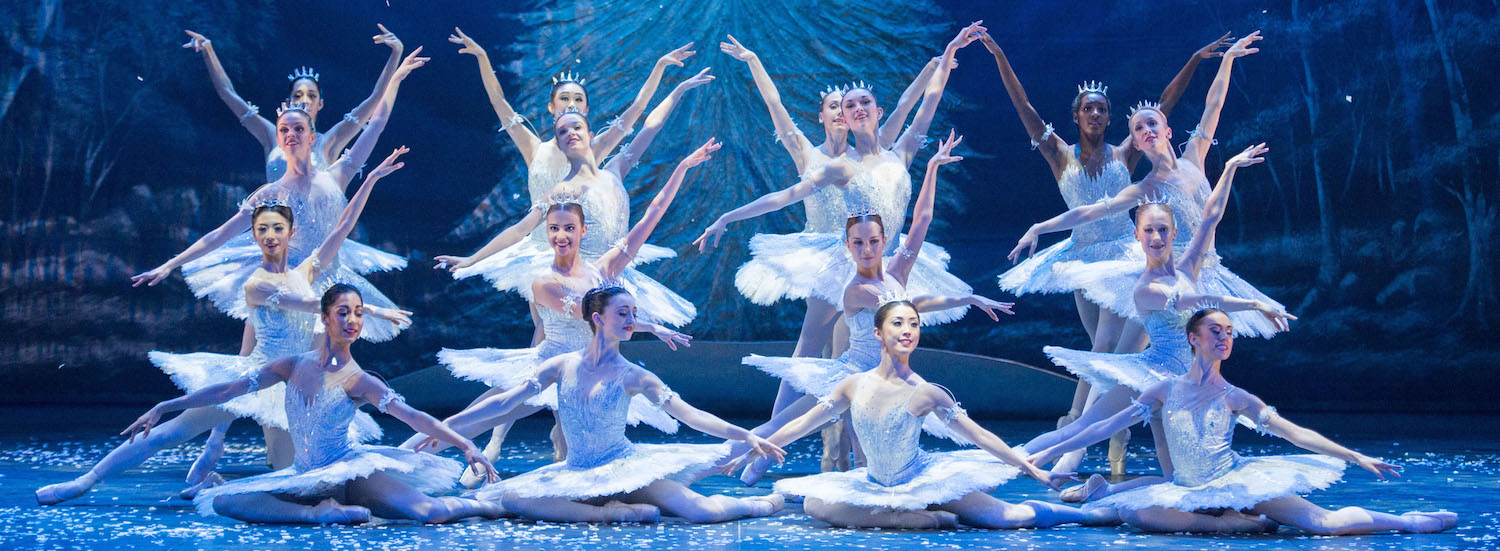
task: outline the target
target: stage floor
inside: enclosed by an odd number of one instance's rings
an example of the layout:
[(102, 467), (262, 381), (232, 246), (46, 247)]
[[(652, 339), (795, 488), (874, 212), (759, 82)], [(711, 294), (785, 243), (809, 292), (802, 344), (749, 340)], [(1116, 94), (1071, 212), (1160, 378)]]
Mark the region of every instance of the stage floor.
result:
[[(1387, 511), (1447, 509), (1461, 513), (1458, 530), (1437, 535), (1385, 535), (1332, 538), (1312, 537), (1288, 527), (1274, 535), (1226, 537), (1145, 534), (1129, 528), (1063, 528), (1019, 531), (861, 531), (830, 528), (803, 515), (795, 503), (774, 517), (696, 527), (674, 519), (651, 525), (564, 525), (503, 520), (428, 526), (397, 522), (354, 527), (256, 526), (196, 515), (189, 503), (174, 498), (189, 465), (201, 448), (201, 441), (158, 455), (141, 468), (99, 486), (84, 498), (55, 507), (35, 506), (34, 488), (74, 477), (119, 441), (115, 434), (139, 413), (136, 408), (2, 407), (0, 413), (8, 421), (0, 429), (0, 545), (7, 549), (266, 549), (291, 545), (309, 549), (775, 549), (798, 548), (851, 549), (1097, 549), (1122, 548), (1398, 550), (1500, 548), (1500, 417), (1348, 414), (1292, 414), (1288, 416), (1356, 449), (1406, 466), (1403, 479), (1383, 483), (1352, 466), (1344, 482), (1311, 497), (1328, 508), (1356, 505)], [(507, 476), (542, 465), (551, 452), (544, 435), (551, 423), (538, 417), (518, 425), (499, 467)], [(774, 478), (817, 471), (816, 438), (790, 445), (788, 463), (752, 489), (724, 477), (713, 477), (696, 486), (701, 492), (734, 495), (764, 494)], [(250, 422), (239, 422), (221, 468), (230, 479), (262, 472), (259, 432)], [(1247, 455), (1293, 453), (1285, 442), (1239, 431), (1240, 452)], [(1020, 478), (994, 492), (1005, 500), (1053, 499), (1036, 483)], [(1020, 441), (1047, 427), (1041, 422), (984, 422), (1008, 442)], [(631, 434), (637, 441), (710, 441), (708, 437), (687, 431), (675, 437), (640, 429)], [(1138, 430), (1131, 461), (1136, 470), (1156, 464)], [(390, 435), (405, 436), (410, 431), (381, 419)], [(1103, 457), (1089, 457), (1084, 470), (1103, 469)], [(945, 442), (928, 438), (923, 446), (940, 449)]]

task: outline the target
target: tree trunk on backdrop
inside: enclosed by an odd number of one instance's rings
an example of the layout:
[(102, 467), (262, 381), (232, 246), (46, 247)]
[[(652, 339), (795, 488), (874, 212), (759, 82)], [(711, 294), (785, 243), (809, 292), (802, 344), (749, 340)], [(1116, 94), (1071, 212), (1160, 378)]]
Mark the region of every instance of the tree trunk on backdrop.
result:
[(45, 0), (37, 4), (35, 16), (35, 28), (28, 33), (20, 17), (13, 17), (10, 28), (5, 31), (9, 47), (19, 57), (20, 67), (7, 68), (0, 88), (0, 121), (3, 121), (21, 86), (32, 71), (43, 64), (44, 54), (40, 45), (44, 43), (60, 6), (62, 0)]
[[(1304, 72), (1305, 86), (1303, 92), (1303, 99), (1307, 109), (1310, 138), (1309, 142), (1319, 215), (1319, 233), (1320, 254), (1318, 278), (1318, 286), (1330, 290), (1341, 276), (1341, 259), (1339, 253), (1339, 229), (1334, 215), (1332, 201), (1322, 173), (1321, 150), (1318, 128), (1321, 104), (1320, 92), (1309, 55), (1310, 44), (1303, 43), (1299, 49), (1299, 56)], [(1292, 15), (1294, 24), (1298, 23), (1298, 2), (1292, 4)], [(1306, 40), (1313, 40), (1310, 34)]]

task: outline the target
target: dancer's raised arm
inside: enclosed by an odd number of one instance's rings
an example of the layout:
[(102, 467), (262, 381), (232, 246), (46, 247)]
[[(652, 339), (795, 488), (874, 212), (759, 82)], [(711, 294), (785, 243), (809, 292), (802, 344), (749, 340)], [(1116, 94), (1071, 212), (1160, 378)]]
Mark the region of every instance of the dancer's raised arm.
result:
[(631, 369), (631, 373), (634, 377), (634, 384), (628, 384), (627, 389), (644, 396), (673, 417), (702, 433), (730, 440), (742, 441), (749, 445), (754, 453), (780, 461), (784, 460), (785, 452), (780, 446), (775, 445), (743, 428), (728, 422), (717, 416), (695, 407), (688, 403), (668, 387), (654, 374), (642, 368), (636, 367)]
[(749, 65), (753, 81), (769, 112), (778, 142), (783, 146), (792, 158), (799, 174), (806, 170), (808, 162), (808, 154), (814, 147), (796, 125), (783, 103), (779, 90), (771, 79), (758, 55), (741, 44), (731, 35), (727, 35), (730, 42), (720, 42), (719, 47), (722, 52)]
[(1205, 202), (1203, 218), (1200, 225), (1181, 257), (1177, 259), (1178, 268), (1189, 274), (1196, 280), (1206, 256), (1214, 247), (1217, 226), (1224, 218), (1235, 175), (1238, 168), (1261, 163), (1266, 159), (1260, 156), (1269, 151), (1264, 142), (1249, 147), (1227, 161), (1217, 183)]
[(455, 27), (454, 32), (447, 41), (463, 46), (458, 52), (475, 56), (481, 79), (491, 105), (501, 124), (501, 129), (513, 140), (525, 163), (529, 166), (538, 146), (542, 143), (541, 139), (524, 124), (525, 118), (516, 112), (507, 100), (502, 89), (486, 51), (474, 40)]
[(268, 154), (276, 147), (275, 138), (275, 124), (265, 118), (258, 115), (258, 108), (246, 101), (238, 95), (215, 52), (211, 41), (204, 36), (191, 30), (184, 30), (191, 39), (181, 47), (193, 49), (201, 54), (208, 70), (210, 78), (219, 97), (231, 110), (241, 123), (263, 147), (263, 154)]
[(383, 44), (391, 48), (391, 52), (374, 86), (371, 94), (325, 133), (322, 152), (325, 159), (335, 157), (371, 118), (393, 76), (402, 63), (404, 46), (400, 39), (381, 24), (376, 24), (382, 33), (372, 36), (374, 44)]
[(1008, 95), (1031, 141), (1051, 167), (1055, 178), (1060, 178), (1066, 164), (1061, 152), (1069, 146), (1052, 129), (1029, 102), (1027, 94), (1010, 64), (1006, 55), (987, 32), (980, 37), (981, 42), (994, 57)]
[(940, 104), (951, 70), (952, 61), (957, 50), (963, 48), (979, 38), (986, 30), (981, 21), (977, 21), (962, 29), (949, 43), (944, 50), (941, 60), (924, 93), (921, 105), (917, 110), (912, 123), (901, 135), (893, 149), (908, 166), (921, 148), (931, 123)]
[[(908, 116), (919, 100), (925, 95), (925, 90), (943, 57), (934, 57), (925, 65), (918, 75), (903, 92), (894, 108), (889, 112), (877, 133), (881, 147), (892, 148), (899, 137)], [(956, 59), (948, 59), (949, 71), (957, 67)]]
[(707, 67), (695, 75), (678, 84), (649, 114), (639, 135), (617, 155), (604, 164), (604, 169), (613, 172), (623, 181), (625, 175), (638, 164), (644, 152), (650, 145), (686, 91), (713, 81), (715, 77), (708, 74), (712, 67)]
[(703, 252), (712, 247), (717, 247), (720, 239), (727, 228), (727, 224), (760, 216), (780, 209), (803, 200), (817, 188), (827, 185), (845, 185), (854, 175), (854, 166), (846, 158), (840, 157), (808, 172), (797, 184), (781, 190), (764, 195), (748, 204), (723, 214), (693, 242)]
[(1387, 475), (1399, 478), (1401, 467), (1370, 457), (1339, 444), (1315, 431), (1298, 425), (1280, 416), (1276, 409), (1266, 404), (1259, 398), (1235, 386), (1225, 399), (1235, 414), (1256, 420), (1256, 424), (1261, 430), (1282, 438), (1300, 448), (1355, 464), (1375, 474), (1379, 479), (1384, 480)]
[(322, 266), (331, 266), (337, 261), (339, 248), (354, 228), (366, 204), (376, 182), (393, 172), (404, 167), (404, 162), (396, 161), (400, 156), (410, 151), (408, 147), (402, 146), (394, 150), (384, 161), (368, 174), (362, 184), (350, 199), (332, 230), (319, 246), (302, 264), (312, 264), (313, 270), (307, 270), (309, 277), (316, 278), (315, 272)]
[(1062, 483), (1074, 479), (1070, 473), (1053, 473), (1029, 463), (1026, 459), (1017, 453), (1000, 438), (974, 422), (947, 391), (935, 385), (924, 383), (914, 396), (911, 404), (916, 409), (915, 416), (924, 417), (930, 413), (934, 413), (950, 428), (957, 434), (981, 449), (1017, 468), (1040, 483), (1053, 489), (1059, 489)]
[(656, 91), (667, 66), (683, 66), (686, 59), (697, 52), (692, 50), (693, 42), (689, 43), (666, 54), (657, 60), (652, 71), (634, 99), (624, 112), (609, 123), (608, 127), (594, 136), (591, 145), (597, 158), (603, 158), (616, 148), (623, 139), (633, 132), (633, 127), (643, 112)]
[(473, 442), (457, 433), (447, 424), (436, 419), (424, 412), (409, 406), (401, 396), (391, 389), (378, 378), (365, 372), (345, 391), (349, 396), (359, 398), (370, 404), (374, 405), (381, 411), (403, 422), (417, 432), (459, 448), (463, 451), (467, 463), (491, 482), (498, 480), (497, 471), (491, 462)]
[(329, 170), (335, 180), (343, 189), (361, 169), (371, 153), (388, 120), (401, 83), (412, 71), (424, 65), (431, 58), (419, 57), (423, 47), (419, 47), (406, 57), (391, 79), (365, 131), (359, 135), (350, 149), (338, 161), (331, 163)]
[(663, 187), (647, 208), (641, 218), (627, 233), (622, 244), (611, 249), (601, 257), (596, 264), (607, 279), (611, 279), (617, 276), (627, 268), (639, 249), (648, 239), (674, 199), (688, 170), (708, 161), (713, 153), (719, 150), (722, 144), (711, 137), (707, 142), (679, 163)]
[(1253, 43), (1262, 39), (1258, 30), (1235, 42), (1223, 55), (1217, 74), (1208, 92), (1202, 117), (1181, 158), (1202, 168), (1208, 151), (1211, 147), (1223, 105), (1227, 96), (1230, 77), (1234, 59), (1258, 52), (1258, 48), (1249, 47)]
[(936, 153), (930, 158), (918, 196), (913, 208), (913, 220), (906, 238), (886, 270), (904, 286), (925, 241), (925, 236), (934, 217), (937, 172), (940, 166), (962, 160), (961, 156), (952, 155), (952, 150), (963, 140), (951, 129), (949, 136), (941, 142)]
[[(1223, 36), (1195, 51), (1184, 66), (1169, 83), (1160, 96), (1160, 110), (1165, 118), (1175, 106), (1190, 83), (1201, 60), (1224, 56), (1219, 50), (1232, 44), (1234, 40), (1227, 31)], [(1124, 162), (1127, 168), (1132, 171), (1143, 154), (1133, 146), (1133, 139), (1128, 135), (1118, 146), (1125, 154)]]

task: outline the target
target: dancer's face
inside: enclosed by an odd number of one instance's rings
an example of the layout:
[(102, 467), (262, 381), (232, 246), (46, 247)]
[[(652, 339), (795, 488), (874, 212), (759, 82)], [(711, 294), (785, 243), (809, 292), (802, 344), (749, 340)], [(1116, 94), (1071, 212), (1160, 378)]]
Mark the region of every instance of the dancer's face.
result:
[(1226, 360), (1231, 356), (1234, 339), (1232, 323), (1229, 317), (1221, 312), (1214, 312), (1209, 314), (1203, 319), (1195, 332), (1188, 335), (1188, 340), (1196, 355), (1201, 358), (1220, 361)]
[(868, 90), (857, 88), (846, 92), (841, 100), (844, 119), (850, 130), (872, 132), (878, 127), (879, 120), (883, 115), (883, 110), (876, 105), (875, 97)]
[(848, 130), (848, 126), (843, 118), (842, 103), (843, 94), (839, 92), (833, 92), (825, 95), (820, 107), (819, 120), (824, 126), (826, 131), (831, 134), (846, 133)]
[(875, 335), (885, 349), (896, 355), (909, 355), (918, 348), (920, 337), (920, 322), (918, 314), (913, 308), (905, 305), (900, 305), (891, 308), (881, 325), (875, 329)]
[(568, 113), (559, 118), (555, 123), (554, 134), (556, 146), (563, 151), (566, 156), (573, 158), (581, 156), (587, 152), (590, 147), (593, 136), (586, 121), (581, 115), (574, 113)]
[(589, 107), (586, 93), (583, 87), (575, 83), (569, 82), (556, 87), (549, 101), (548, 109), (554, 116), (567, 112), (570, 107), (587, 116)]
[(1072, 116), (1079, 128), (1080, 134), (1090, 136), (1101, 135), (1109, 124), (1110, 120), (1109, 102), (1102, 94), (1090, 93), (1083, 98), (1078, 109)]
[(1130, 118), (1131, 132), (1134, 145), (1144, 153), (1157, 157), (1164, 156), (1170, 154), (1170, 140), (1172, 136), (1172, 132), (1161, 112), (1151, 109), (1143, 109), (1138, 111)]
[(272, 210), (264, 210), (253, 221), (252, 229), (257, 243), (264, 257), (275, 260), (284, 257), (287, 253), (288, 246), (295, 231), (290, 220), (281, 214)]
[(319, 86), (311, 79), (304, 78), (298, 80), (293, 86), (288, 101), (293, 104), (303, 103), (310, 114), (314, 116), (319, 112), (323, 106), (323, 101)]
[(636, 317), (637, 309), (634, 297), (627, 292), (611, 297), (602, 312), (593, 314), (593, 320), (598, 332), (602, 335), (614, 340), (623, 341), (629, 340), (633, 335), (637, 322)]
[(302, 159), (308, 156), (315, 138), (310, 117), (306, 114), (296, 111), (289, 111), (278, 117), (277, 125), (277, 142), (287, 159)]
[(848, 227), (846, 231), (846, 247), (858, 267), (865, 268), (873, 268), (879, 266), (885, 245), (884, 240), (884, 233), (880, 223), (873, 220), (865, 220)]
[(331, 340), (338, 344), (346, 345), (358, 339), (363, 327), (364, 305), (359, 294), (351, 292), (347, 292), (338, 296), (329, 309), (322, 314), (322, 320)]
[(575, 212), (565, 209), (554, 209), (546, 215), (546, 227), (549, 243), (557, 256), (566, 256), (577, 251), (577, 247), (586, 232), (586, 226)]
[(1148, 257), (1160, 259), (1165, 258), (1170, 255), (1172, 251), (1171, 247), (1176, 235), (1175, 221), (1171, 213), (1161, 208), (1143, 206), (1137, 214), (1135, 236), (1140, 243), (1143, 251)]

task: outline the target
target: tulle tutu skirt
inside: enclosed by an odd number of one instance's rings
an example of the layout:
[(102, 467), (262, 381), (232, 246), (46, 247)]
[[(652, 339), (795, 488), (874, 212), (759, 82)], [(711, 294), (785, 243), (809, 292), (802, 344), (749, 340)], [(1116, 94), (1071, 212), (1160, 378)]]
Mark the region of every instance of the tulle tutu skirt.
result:
[[(549, 341), (545, 341), (537, 347), (522, 349), (502, 349), (488, 348), (457, 350), (444, 348), (438, 354), (439, 362), (448, 368), (453, 375), (461, 379), (476, 381), (501, 390), (507, 390), (523, 384), (530, 379), (542, 362), (555, 356), (572, 351)], [(677, 421), (643, 395), (632, 395), (626, 422), (632, 426), (644, 423), (665, 433), (674, 434), (680, 428)], [(557, 386), (551, 385), (525, 404), (556, 410), (558, 403)]]
[(299, 471), (297, 467), (290, 467), (273, 472), (237, 480), (204, 490), (194, 500), (194, 505), (201, 514), (214, 515), (213, 502), (215, 497), (258, 493), (271, 493), (306, 499), (316, 499), (329, 496), (342, 484), (379, 472), (397, 479), (424, 493), (441, 492), (453, 487), (463, 471), (463, 465), (453, 460), (426, 453), (414, 452), (386, 446), (356, 446), (343, 457), (325, 466)]
[[(1057, 267), (1058, 278), (1064, 285), (1083, 290), (1087, 299), (1123, 317), (1139, 319), (1134, 302), (1134, 289), (1146, 267), (1144, 256), (1136, 250), (1135, 259), (1087, 263), (1077, 262), (1064, 263)], [(1266, 295), (1222, 265), (1217, 254), (1212, 254), (1205, 259), (1196, 284), (1200, 294), (1226, 296), (1263, 302), (1277, 308), (1285, 308), (1280, 303)], [(1229, 312), (1237, 336), (1271, 337), (1279, 331), (1271, 321), (1255, 311)]]
[[(197, 297), (209, 299), (218, 309), (237, 319), (246, 319), (249, 312), (244, 293), (244, 284), (261, 265), (263, 257), (258, 246), (246, 235), (182, 267), (186, 281)], [(359, 289), (365, 304), (395, 309), (395, 304), (360, 274), (403, 269), (407, 263), (406, 259), (347, 239), (340, 247), (338, 266), (325, 267), (311, 288), (318, 297), (335, 283), (349, 284)], [(382, 342), (393, 339), (401, 330), (389, 321), (366, 316), (361, 338), (373, 342)]]
[(566, 462), (551, 464), (521, 475), (483, 487), (472, 495), (478, 499), (496, 501), (507, 495), (528, 498), (550, 497), (572, 499), (586, 499), (613, 495), (635, 491), (662, 479), (680, 479), (704, 472), (729, 453), (729, 444), (633, 444), (617, 457), (604, 463), (588, 467), (571, 465)]
[(1119, 385), (1124, 385), (1138, 392), (1143, 392), (1148, 388), (1160, 382), (1186, 373), (1189, 366), (1188, 360), (1162, 350), (1155, 342), (1140, 353), (1119, 354), (1082, 351), (1054, 346), (1044, 346), (1043, 351), (1055, 364), (1066, 369), (1103, 393)]
[[(150, 361), (170, 377), (175, 385), (185, 393), (191, 393), (210, 386), (239, 379), (262, 368), (268, 360), (259, 354), (244, 356), (210, 353), (196, 353), (180, 354), (152, 351), (147, 354)], [(235, 398), (215, 407), (239, 417), (248, 417), (260, 424), (286, 430), (288, 423), (285, 407), (285, 383), (278, 383), (267, 388)], [(350, 440), (356, 442), (365, 442), (380, 439), (383, 431), (368, 413), (357, 412), (349, 428)]]
[(882, 509), (917, 510), (959, 499), (973, 492), (989, 492), (1018, 475), (1018, 469), (981, 450), (965, 450), (953, 452), (924, 453), (922, 469), (908, 481), (894, 486), (884, 486), (871, 479), (864, 468), (779, 480), (774, 485), (774, 492), (834, 503)]
[(1071, 236), (1034, 254), (998, 277), (999, 288), (1017, 295), (1032, 293), (1066, 293), (1081, 290), (1075, 278), (1066, 273), (1067, 269), (1096, 262), (1133, 259), (1131, 252), (1138, 248), (1136, 240), (1128, 233), (1116, 239), (1099, 241), (1086, 244), (1079, 242)]
[(1217, 508), (1242, 510), (1270, 500), (1303, 494), (1326, 488), (1341, 479), (1346, 465), (1343, 461), (1320, 455), (1295, 455), (1239, 458), (1233, 470), (1205, 484), (1189, 487), (1170, 482), (1165, 482), (1139, 488), (1107, 497), (1095, 502), (1097, 506), (1131, 510), (1159, 507), (1188, 511)]
[[(769, 305), (780, 299), (804, 299), (812, 297), (827, 301), (842, 311), (843, 292), (854, 274), (855, 266), (846, 249), (842, 235), (835, 233), (796, 233), (792, 234), (756, 234), (750, 241), (751, 260), (741, 266), (735, 276), (735, 285), (742, 294), (756, 304)], [(950, 256), (944, 248), (931, 243), (924, 243), (908, 279), (905, 293), (911, 297), (928, 295), (962, 297), (972, 293), (972, 288), (946, 270)], [(943, 324), (962, 318), (968, 309), (963, 307), (924, 313), (921, 319), (924, 325)], [(895, 257), (887, 256), (883, 261), (888, 263)], [(904, 243), (907, 237), (903, 233), (899, 239)]]
[[(556, 255), (543, 240), (525, 239), (471, 266), (455, 271), (454, 277), (460, 279), (481, 275), (499, 291), (520, 293), (528, 302), (534, 301), (531, 287), (535, 278), (549, 270)], [(621, 273), (616, 281), (611, 282), (624, 288), (635, 297), (641, 317), (647, 321), (681, 327), (692, 321), (697, 314), (694, 305), (657, 281), (637, 270), (635, 266), (675, 257), (676, 253), (670, 249), (647, 244), (641, 247), (629, 267)], [(599, 256), (581, 256), (580, 258), (592, 262)]]

